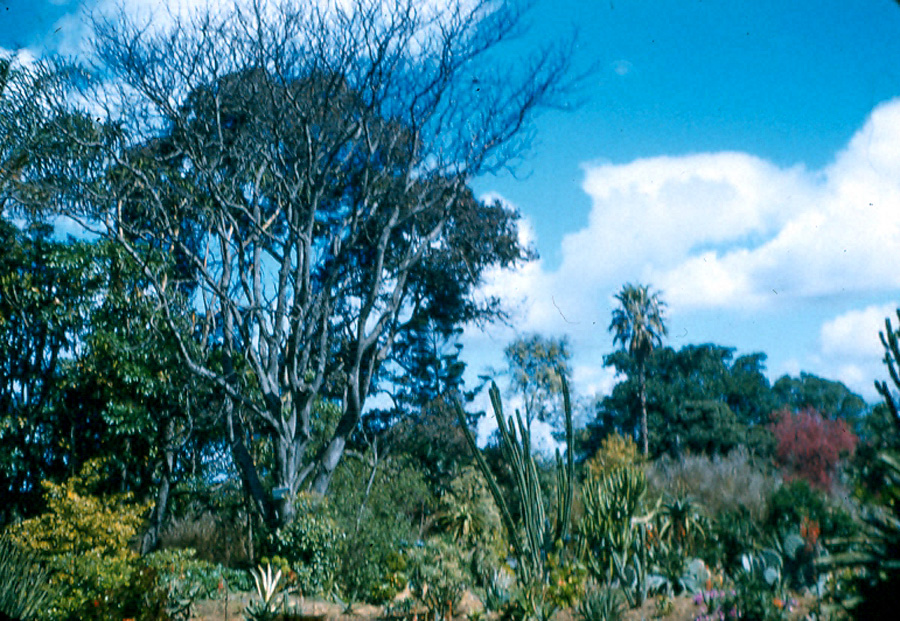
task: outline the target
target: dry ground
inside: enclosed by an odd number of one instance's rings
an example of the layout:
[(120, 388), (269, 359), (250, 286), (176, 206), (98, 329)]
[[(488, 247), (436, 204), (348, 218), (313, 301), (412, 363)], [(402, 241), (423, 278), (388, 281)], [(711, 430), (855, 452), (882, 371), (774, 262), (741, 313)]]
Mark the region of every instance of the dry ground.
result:
[[(318, 600), (306, 600), (300, 603), (302, 611), (310, 615), (310, 621), (375, 621), (382, 618), (383, 608), (366, 605), (354, 605), (352, 612), (348, 614), (340, 604)], [(243, 621), (243, 608), (251, 599), (250, 594), (231, 594), (228, 600), (208, 600), (200, 602), (195, 608), (194, 621)], [(623, 618), (627, 621), (693, 621), (700, 612), (690, 597), (679, 597), (674, 599), (674, 607), (670, 615), (656, 617), (656, 600), (650, 599), (639, 609), (629, 610)], [(464, 598), (457, 620), (464, 621), (468, 612), (480, 609), (480, 604), (471, 596)], [(554, 621), (577, 621), (577, 616), (566, 609), (555, 614)], [(801, 601), (800, 605), (793, 615), (791, 619), (805, 619), (808, 602)]]

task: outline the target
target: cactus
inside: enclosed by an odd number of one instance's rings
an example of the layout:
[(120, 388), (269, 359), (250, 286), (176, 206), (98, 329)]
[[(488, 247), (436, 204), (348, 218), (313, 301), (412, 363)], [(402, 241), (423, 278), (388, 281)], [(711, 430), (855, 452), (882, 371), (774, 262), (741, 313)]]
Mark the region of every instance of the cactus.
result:
[(520, 509), (520, 521), (516, 523), (494, 476), (477, 446), (475, 439), (465, 422), (465, 414), (460, 404), (456, 404), (458, 417), (479, 468), (487, 481), (491, 493), (500, 511), (502, 520), (509, 537), (516, 560), (516, 576), (521, 588), (528, 589), (542, 586), (547, 580), (548, 569), (545, 562), (549, 554), (559, 549), (567, 541), (574, 491), (574, 436), (569, 388), (561, 370), (567, 448), (565, 462), (558, 449), (556, 453), (556, 488), (557, 498), (555, 519), (552, 524), (547, 518), (532, 449), (530, 433), (518, 412), (507, 420), (504, 416), (498, 388), (494, 383), (490, 389), (490, 396), (500, 435), (500, 447), (506, 462), (512, 468), (514, 483), (514, 495)]
[(49, 572), (47, 568), (42, 566), (35, 556), (18, 548), (14, 543), (3, 537), (0, 541), (0, 618), (20, 619), (25, 620), (35, 618), (38, 612), (50, 598), (50, 593), (48, 588)]
[[(862, 532), (853, 537), (833, 538), (826, 542), (831, 554), (816, 559), (815, 564), (819, 570), (832, 571), (848, 568), (855, 570), (854, 583), (849, 595), (840, 603), (857, 618), (879, 618), (895, 604), (897, 591), (900, 587), (900, 503), (892, 503), (891, 507), (871, 508), (863, 517), (864, 522)], [(885, 469), (886, 486), (894, 495), (900, 488), (900, 459), (888, 453), (878, 455), (878, 460)]]

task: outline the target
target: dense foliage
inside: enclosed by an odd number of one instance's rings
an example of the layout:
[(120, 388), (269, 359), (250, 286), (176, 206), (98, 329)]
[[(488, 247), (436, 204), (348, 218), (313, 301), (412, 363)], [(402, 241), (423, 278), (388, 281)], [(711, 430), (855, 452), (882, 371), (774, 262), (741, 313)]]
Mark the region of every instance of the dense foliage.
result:
[[(881, 336), (889, 381), (875, 383), (883, 402), (873, 408), (841, 383), (805, 373), (768, 380), (765, 356), (711, 343), (666, 347), (666, 302), (651, 286), (627, 284), (618, 291), (609, 329), (617, 349), (602, 358), (619, 379), (609, 394), (593, 396), (586, 428), (576, 433), (567, 381), (572, 345), (561, 335), (520, 334), (504, 348), (510, 388), (524, 409), (504, 414), (496, 385), (490, 391), (498, 433), (484, 447), (474, 436), (482, 413), (467, 411), (481, 386), (467, 386), (463, 330), (507, 315), (501, 301), (478, 294), (485, 275), (535, 257), (519, 236), (519, 214), (501, 202), (480, 200), (470, 185), (475, 176), (507, 165), (527, 142), (529, 118), (561, 91), (566, 50), (549, 47), (528, 62), (496, 53), (522, 22), (517, 6), (478, 0), (424, 8), (411, 1), (350, 0), (329, 13), (287, 2), (267, 10), (178, 18), (163, 37), (124, 18), (95, 24), (96, 67), (0, 62), (0, 616), (28, 619), (188, 619), (197, 600), (260, 589), (249, 618), (273, 618), (275, 597), (316, 596), (383, 605), (392, 619), (457, 618), (467, 589), (502, 619), (546, 621), (561, 607), (599, 621), (654, 598), (662, 616), (676, 597), (695, 597), (697, 618), (786, 619), (795, 597), (815, 602), (817, 619), (838, 612), (837, 603), (861, 618), (878, 618), (897, 593), (900, 534), (900, 336), (889, 319)], [(556, 460), (533, 450), (533, 421), (556, 427)]]

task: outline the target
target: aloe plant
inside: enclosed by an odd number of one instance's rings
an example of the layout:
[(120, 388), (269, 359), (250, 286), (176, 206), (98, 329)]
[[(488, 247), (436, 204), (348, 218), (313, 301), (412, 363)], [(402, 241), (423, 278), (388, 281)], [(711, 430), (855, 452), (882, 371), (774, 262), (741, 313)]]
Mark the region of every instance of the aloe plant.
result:
[(552, 523), (546, 516), (544, 502), (532, 449), (530, 433), (517, 410), (514, 417), (505, 418), (497, 385), (492, 383), (490, 397), (500, 436), (500, 448), (513, 473), (513, 493), (519, 509), (520, 520), (515, 520), (494, 475), (477, 446), (474, 436), (465, 421), (465, 414), (460, 404), (456, 404), (458, 417), (479, 468), (487, 481), (491, 493), (498, 507), (512, 546), (516, 561), (515, 573), (520, 587), (532, 593), (547, 582), (548, 568), (545, 562), (549, 554), (558, 552), (567, 542), (574, 491), (574, 434), (569, 390), (565, 375), (561, 372), (567, 447), (565, 461), (558, 449), (556, 453), (556, 515)]
[(595, 579), (601, 582), (617, 580), (631, 607), (638, 607), (645, 601), (648, 589), (649, 553), (648, 539), (655, 510), (643, 514), (647, 484), (644, 472), (632, 467), (622, 467), (602, 477), (593, 484), (585, 486), (583, 493), (584, 514), (581, 524), (581, 537), (586, 564)]
[(625, 609), (619, 591), (606, 587), (595, 587), (589, 591), (577, 608), (578, 616), (584, 621), (618, 621), (624, 618)]
[(5, 538), (0, 538), (0, 618), (20, 619), (26, 621), (36, 617), (39, 612), (50, 598), (49, 581), (49, 570), (40, 564), (38, 559), (32, 554), (22, 550), (12, 542)]

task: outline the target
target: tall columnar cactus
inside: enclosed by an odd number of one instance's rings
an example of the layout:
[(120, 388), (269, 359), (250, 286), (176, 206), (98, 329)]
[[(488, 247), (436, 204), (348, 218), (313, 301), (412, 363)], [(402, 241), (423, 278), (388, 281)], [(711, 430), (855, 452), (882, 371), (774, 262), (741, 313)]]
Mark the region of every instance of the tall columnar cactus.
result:
[[(893, 390), (900, 390), (900, 332), (893, 329), (890, 318), (886, 318), (885, 323), (885, 331), (878, 333), (885, 351), (884, 361), (890, 376), (894, 388), (884, 381), (875, 381), (875, 388), (883, 398), (885, 403), (893, 415), (893, 420), (900, 433), (900, 404), (895, 399)], [(900, 309), (897, 309), (897, 317), (900, 321)]]
[[(837, 538), (826, 541), (830, 554), (815, 560), (818, 568), (825, 571), (853, 568), (856, 572), (851, 595), (842, 602), (857, 619), (884, 618), (895, 613), (897, 592), (900, 587), (900, 503), (889, 501), (888, 506), (871, 508), (864, 514), (864, 525), (859, 535), (849, 538)], [(895, 396), (900, 388), (900, 330), (895, 330), (887, 317), (884, 331), (879, 334), (885, 353), (884, 359), (891, 381), (890, 385), (884, 381), (876, 381), (875, 386), (891, 413), (896, 430), (900, 435), (900, 400)], [(900, 491), (900, 456), (894, 451), (886, 451), (877, 455), (877, 464), (883, 471), (883, 494), (885, 498), (895, 498)], [(900, 321), (900, 308), (896, 315)]]
[(500, 447), (505, 460), (512, 470), (514, 483), (514, 496), (519, 508), (519, 521), (515, 520), (494, 476), (477, 446), (475, 438), (465, 422), (465, 414), (460, 405), (456, 404), (458, 416), (479, 467), (488, 483), (492, 495), (498, 507), (516, 557), (516, 575), (520, 584), (527, 587), (545, 582), (547, 577), (546, 557), (560, 544), (567, 541), (574, 491), (574, 439), (570, 395), (565, 377), (561, 372), (567, 447), (565, 461), (557, 448), (556, 457), (557, 475), (556, 479), (557, 509), (553, 524), (547, 519), (532, 448), (530, 433), (517, 410), (514, 417), (504, 418), (498, 387), (493, 383), (490, 389), (490, 396), (500, 435)]

